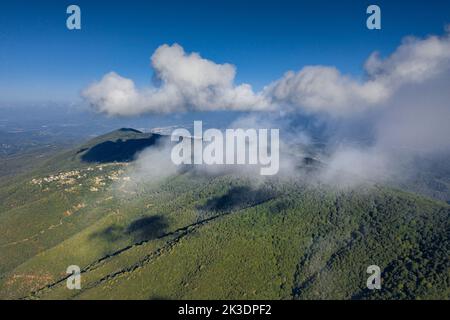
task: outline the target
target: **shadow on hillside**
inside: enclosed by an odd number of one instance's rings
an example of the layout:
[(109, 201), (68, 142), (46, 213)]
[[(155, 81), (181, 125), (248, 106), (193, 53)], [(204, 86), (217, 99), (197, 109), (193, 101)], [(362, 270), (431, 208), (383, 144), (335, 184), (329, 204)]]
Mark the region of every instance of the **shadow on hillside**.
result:
[(264, 189), (253, 189), (246, 186), (232, 187), (226, 194), (209, 199), (204, 205), (196, 207), (199, 210), (205, 212), (211, 211), (220, 212), (227, 212), (240, 209), (261, 203), (273, 197), (274, 193), (268, 190)]
[(96, 163), (121, 162), (128, 162), (134, 160), (137, 153), (148, 147), (155, 145), (159, 141), (162, 136), (158, 135), (152, 135), (151, 137), (143, 139), (134, 139), (124, 140), (120, 139), (116, 141), (106, 141), (98, 144), (92, 147), (85, 153), (81, 156), (81, 160), (85, 162)]
[(115, 225), (106, 228), (98, 232), (93, 233), (90, 237), (92, 239), (99, 238), (108, 242), (114, 242), (131, 237), (134, 242), (141, 242), (155, 239), (164, 234), (168, 226), (166, 218), (162, 216), (152, 216), (150, 217), (143, 217), (135, 220), (126, 227)]
[(106, 241), (110, 242), (114, 242), (119, 240), (123, 238), (124, 234), (123, 233), (123, 227), (115, 225), (108, 227), (100, 231), (92, 233), (90, 237), (92, 239), (99, 238)]
[(145, 217), (138, 219), (134, 221), (128, 226), (126, 230), (126, 234), (133, 236), (135, 241), (144, 241), (154, 239), (164, 234), (166, 229), (167, 229), (168, 225), (166, 218), (162, 216), (152, 216), (150, 217)]

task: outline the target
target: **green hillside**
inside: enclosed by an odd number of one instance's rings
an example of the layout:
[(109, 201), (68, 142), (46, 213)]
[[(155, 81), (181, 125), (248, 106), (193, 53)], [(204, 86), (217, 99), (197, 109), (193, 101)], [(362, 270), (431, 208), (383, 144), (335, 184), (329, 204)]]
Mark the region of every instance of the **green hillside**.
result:
[[(133, 168), (132, 159), (142, 146), (152, 146), (157, 136), (126, 129), (103, 136), (73, 150), (60, 154), (29, 174), (0, 187), (0, 299), (55, 299), (270, 299), (450, 299), (449, 224), (450, 206), (442, 202), (383, 186), (376, 186), (338, 192), (326, 186), (309, 184), (303, 181), (270, 179), (257, 184), (243, 177), (229, 174), (209, 175), (188, 171), (170, 177), (161, 183), (133, 181), (128, 172)], [(67, 290), (65, 269), (70, 265), (79, 265), (82, 270), (82, 290)], [(382, 290), (366, 290), (367, 267), (374, 264), (382, 268)], [(100, 146), (106, 146), (108, 157), (87, 160), (83, 156)]]

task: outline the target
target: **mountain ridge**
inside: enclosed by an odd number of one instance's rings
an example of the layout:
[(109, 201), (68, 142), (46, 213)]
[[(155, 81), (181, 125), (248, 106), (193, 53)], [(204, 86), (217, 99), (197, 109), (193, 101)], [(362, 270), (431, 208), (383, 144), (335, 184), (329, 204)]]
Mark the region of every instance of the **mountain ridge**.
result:
[[(412, 299), (449, 298), (449, 262), (446, 254), (450, 248), (448, 237), (450, 206), (440, 202), (383, 186), (375, 186), (345, 191), (323, 186), (310, 186), (305, 181), (269, 179), (257, 185), (243, 176), (228, 173), (211, 175), (188, 171), (178, 173), (161, 182), (132, 180), (133, 161), (121, 162), (81, 162), (81, 157), (91, 148), (108, 141), (129, 141), (152, 138), (153, 134), (124, 130), (116, 130), (55, 157), (41, 171), (37, 170), (12, 184), (0, 188), (0, 298), (68, 299), (145, 299), (159, 297), (174, 299), (313, 299)], [(365, 268), (371, 264), (379, 264), (383, 271), (384, 291), (370, 291), (364, 286), (367, 276)], [(74, 292), (65, 288), (66, 268), (70, 265), (79, 265), (82, 270), (82, 290)]]

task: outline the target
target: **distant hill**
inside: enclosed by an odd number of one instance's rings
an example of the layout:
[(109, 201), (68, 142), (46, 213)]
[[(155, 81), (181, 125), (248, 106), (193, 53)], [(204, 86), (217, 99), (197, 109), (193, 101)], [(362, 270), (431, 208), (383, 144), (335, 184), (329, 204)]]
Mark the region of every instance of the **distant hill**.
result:
[(89, 140), (75, 148), (61, 152), (36, 170), (37, 173), (49, 173), (64, 170), (69, 170), (75, 168), (82, 168), (97, 163), (128, 162), (134, 160), (138, 153), (146, 148), (158, 145), (161, 142), (168, 137), (159, 134), (151, 133), (146, 133), (130, 128), (122, 128)]
[[(57, 155), (29, 174), (6, 184), (0, 184), (0, 298), (57, 299), (371, 299), (450, 299), (449, 224), (450, 206), (445, 203), (384, 186), (363, 187), (356, 190), (338, 190), (294, 179), (282, 180), (274, 178), (255, 184), (244, 177), (232, 174), (202, 174), (188, 170), (176, 174), (161, 182), (133, 180), (133, 159), (137, 153), (158, 143), (162, 136), (129, 129), (120, 129)], [(65, 285), (66, 267), (77, 264), (82, 270), (82, 290), (68, 290)], [(382, 289), (373, 291), (366, 289), (367, 267), (374, 264), (382, 269)], [(299, 165), (323, 166), (312, 158), (305, 158)]]
[[(81, 154), (81, 160), (85, 162), (101, 163), (116, 162), (127, 162), (132, 161), (139, 152), (146, 148), (156, 145), (163, 136), (156, 134), (143, 134), (142, 132), (132, 129), (121, 129), (117, 132), (122, 134), (120, 135), (112, 134), (112, 137), (108, 137), (108, 141), (101, 142), (91, 147), (82, 148), (77, 152)], [(136, 138), (130, 138), (130, 136), (136, 136)]]

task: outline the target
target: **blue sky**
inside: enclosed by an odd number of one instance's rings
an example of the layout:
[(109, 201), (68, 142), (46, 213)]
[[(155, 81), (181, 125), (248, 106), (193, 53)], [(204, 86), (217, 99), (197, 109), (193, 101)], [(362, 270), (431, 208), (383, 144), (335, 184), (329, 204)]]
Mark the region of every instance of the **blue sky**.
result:
[[(149, 65), (149, 58), (156, 48), (162, 44), (180, 43), (187, 52), (196, 51), (206, 58), (219, 63), (233, 63), (237, 68), (236, 83), (247, 82), (258, 90), (264, 85), (280, 77), (288, 70), (299, 70), (305, 65), (334, 65), (346, 74), (361, 75), (363, 62), (373, 50), (377, 50), (384, 54), (391, 52), (405, 35), (443, 34), (444, 25), (450, 22), (450, 2), (438, 0), (432, 1), (357, 1), (353, 0), (329, 1), (234, 1), (128, 1), (15, 1), (2, 4), (0, 11), (0, 101), (43, 101), (47, 100), (68, 101), (76, 99), (81, 90), (110, 71), (115, 71), (125, 77), (133, 79), (139, 87), (151, 83), (152, 71)], [(382, 8), (382, 31), (370, 31), (365, 26), (367, 5), (374, 3)], [(66, 9), (69, 4), (78, 4), (82, 11), (82, 30), (70, 31), (66, 29)]]

